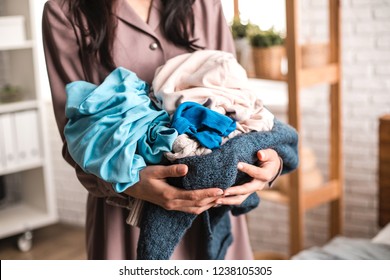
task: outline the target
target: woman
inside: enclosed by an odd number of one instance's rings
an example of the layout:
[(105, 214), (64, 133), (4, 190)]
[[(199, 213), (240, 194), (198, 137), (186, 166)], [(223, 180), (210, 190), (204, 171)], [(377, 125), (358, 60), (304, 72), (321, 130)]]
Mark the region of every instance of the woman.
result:
[[(88, 191), (86, 234), (88, 259), (135, 259), (138, 229), (125, 224), (132, 198), (136, 198), (151, 202), (166, 209), (198, 214), (216, 205), (239, 205), (252, 193), (263, 188), (280, 173), (281, 162), (276, 152), (270, 149), (259, 151), (258, 156), (263, 163), (260, 167), (242, 164), (237, 167), (255, 179), (244, 185), (228, 189), (229, 196), (225, 196), (220, 189), (212, 188), (203, 190), (187, 191), (175, 188), (166, 183), (166, 178), (184, 176), (187, 172), (187, 165), (159, 166), (148, 166), (140, 172), (140, 181), (122, 193), (116, 193), (110, 184), (82, 171), (74, 162), (68, 152), (62, 129), (67, 122), (64, 111), (66, 99), (65, 85), (75, 80), (85, 80), (98, 85), (114, 68), (121, 66), (135, 72), (143, 80), (151, 84), (156, 68), (172, 57), (201, 48), (221, 50), (234, 53), (233, 41), (222, 11), (220, 0), (93, 0), (50, 0), (46, 3), (43, 15), (43, 33), (46, 62), (52, 94), (54, 110), (59, 130), (64, 142), (63, 155), (67, 162), (75, 168), (79, 180)], [(244, 216), (231, 217), (234, 240), (227, 253), (226, 259), (251, 259), (252, 255)], [(177, 259), (198, 259), (201, 255), (197, 246), (201, 241), (199, 223), (195, 222), (176, 249), (172, 258)]]

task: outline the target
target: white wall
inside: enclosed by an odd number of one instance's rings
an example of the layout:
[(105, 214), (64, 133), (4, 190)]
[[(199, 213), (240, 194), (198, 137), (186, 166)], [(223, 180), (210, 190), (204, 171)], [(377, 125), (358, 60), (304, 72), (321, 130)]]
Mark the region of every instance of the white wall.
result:
[[(273, 27), (277, 30), (281, 31), (285, 29), (285, 0), (275, 0), (271, 1), (267, 0), (240, 0), (239, 5), (240, 17), (243, 22), (249, 21), (260, 26), (260, 28), (265, 30)], [(234, 14), (233, 7), (233, 0), (222, 0), (224, 11), (225, 16), (229, 23), (233, 18)]]
[(46, 108), (50, 139), (49, 139), (52, 162), (52, 168), (54, 175), (54, 183), (56, 190), (58, 213), (60, 220), (66, 223), (78, 225), (85, 225), (85, 220), (86, 204), (87, 192), (77, 179), (74, 169), (66, 163), (61, 154), (62, 144), (56, 124), (51, 102), (47, 102), (47, 108)]

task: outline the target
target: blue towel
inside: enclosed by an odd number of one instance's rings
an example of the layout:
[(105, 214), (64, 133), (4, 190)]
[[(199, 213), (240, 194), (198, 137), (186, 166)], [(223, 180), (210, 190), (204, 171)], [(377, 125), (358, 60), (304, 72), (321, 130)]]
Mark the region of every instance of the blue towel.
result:
[[(283, 160), (283, 168), (282, 173), (290, 172), (298, 166), (298, 154), (297, 150), (298, 136), (295, 130), (290, 126), (275, 119), (273, 130), (265, 132), (252, 132), (239, 135), (231, 139), (219, 148), (206, 155), (189, 157), (177, 160), (175, 163), (187, 164), (189, 170), (185, 177), (177, 178), (169, 178), (168, 182), (177, 187), (189, 190), (217, 187), (224, 189), (236, 185), (240, 185), (253, 179), (237, 169), (238, 161), (258, 165), (257, 150), (271, 148), (275, 150)], [(196, 215), (173, 211), (168, 211), (158, 206), (147, 203), (144, 208), (141, 224), (141, 232), (138, 243), (137, 254), (138, 259), (169, 259), (175, 248), (196, 217)], [(249, 196), (240, 206), (224, 206), (210, 209), (201, 214), (204, 226), (205, 238), (204, 259), (223, 259), (232, 240), (230, 227), (229, 210), (234, 215), (240, 215), (246, 213), (256, 207), (260, 201), (256, 193)]]
[(64, 134), (67, 141), (70, 154), (75, 161), (85, 172), (93, 174), (112, 184), (117, 192), (122, 192), (127, 188), (139, 181), (139, 173), (147, 164), (157, 164), (162, 160), (164, 152), (172, 151), (172, 145), (178, 134), (176, 130), (170, 127), (170, 118), (166, 112), (156, 109), (148, 96), (149, 87), (132, 72), (123, 68), (116, 68), (99, 86), (83, 81), (72, 82), (66, 86), (67, 98), (65, 113), (68, 120), (64, 130)]
[(221, 144), (222, 138), (227, 136), (236, 129), (236, 123), (233, 119), (194, 102), (184, 102), (178, 106), (173, 116), (171, 126), (177, 130), (180, 135), (186, 133), (192, 138), (197, 139), (201, 145), (207, 148), (212, 149), (218, 148)]

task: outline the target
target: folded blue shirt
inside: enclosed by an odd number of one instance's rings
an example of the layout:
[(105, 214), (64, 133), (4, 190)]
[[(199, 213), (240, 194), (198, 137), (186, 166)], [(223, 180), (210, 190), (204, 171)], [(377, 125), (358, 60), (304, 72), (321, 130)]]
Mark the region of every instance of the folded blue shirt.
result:
[(221, 144), (222, 138), (227, 136), (236, 129), (236, 122), (228, 116), (219, 113), (197, 103), (193, 102), (184, 102), (178, 106), (173, 116), (171, 126), (178, 131), (179, 135), (186, 133), (192, 138), (197, 139), (201, 145), (210, 149), (218, 148)]
[(127, 188), (139, 181), (139, 173), (147, 164), (157, 164), (162, 160), (164, 152), (172, 151), (172, 145), (178, 134), (176, 130), (170, 127), (170, 118), (166, 112), (155, 108), (148, 96), (149, 86), (132, 72), (123, 68), (117, 68), (105, 78), (102, 84), (98, 86), (84, 81), (72, 82), (66, 86), (67, 98), (65, 113), (69, 120), (65, 127), (64, 132), (70, 154), (75, 161), (85, 172), (93, 174), (113, 184), (116, 192), (122, 192)]

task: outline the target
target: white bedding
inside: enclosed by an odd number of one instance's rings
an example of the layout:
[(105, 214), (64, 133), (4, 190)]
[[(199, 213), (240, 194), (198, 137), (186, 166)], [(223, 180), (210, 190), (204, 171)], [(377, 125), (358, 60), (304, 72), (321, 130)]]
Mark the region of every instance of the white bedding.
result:
[(372, 239), (372, 242), (376, 243), (380, 243), (390, 245), (390, 223), (389, 223)]
[(334, 238), (322, 247), (313, 247), (303, 251), (292, 257), (292, 259), (299, 260), (316, 260), (320, 259), (329, 260), (390, 260), (390, 224), (389, 224), (379, 232), (373, 239), (351, 238), (339, 236)]

